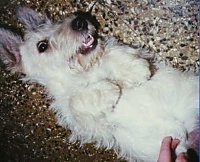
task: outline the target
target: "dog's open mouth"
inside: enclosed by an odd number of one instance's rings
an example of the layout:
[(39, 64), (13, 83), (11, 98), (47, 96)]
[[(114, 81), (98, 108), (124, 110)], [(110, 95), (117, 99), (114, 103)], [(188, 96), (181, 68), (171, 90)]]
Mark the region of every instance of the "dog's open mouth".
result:
[(95, 47), (97, 42), (95, 38), (96, 37), (94, 37), (90, 34), (88, 34), (84, 36), (84, 39), (81, 46), (79, 48), (78, 53), (83, 54), (81, 55), (85, 55), (91, 52)]

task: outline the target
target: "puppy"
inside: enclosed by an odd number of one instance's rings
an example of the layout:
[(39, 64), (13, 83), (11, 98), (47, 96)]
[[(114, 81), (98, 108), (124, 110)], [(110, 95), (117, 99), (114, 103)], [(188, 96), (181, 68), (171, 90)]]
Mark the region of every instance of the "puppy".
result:
[(111, 38), (105, 40), (98, 38), (98, 23), (92, 16), (87, 13), (83, 13), (75, 15), (71, 15), (60, 23), (53, 23), (44, 15), (40, 15), (31, 9), (24, 7), (20, 7), (17, 12), (17, 16), (20, 21), (25, 27), (25, 34), (23, 40), (20, 36), (2, 28), (0, 30), (0, 58), (11, 72), (22, 72), (26, 74), (25, 80), (33, 82), (37, 82), (45, 86), (49, 96), (54, 99), (51, 108), (56, 113), (58, 124), (66, 128), (71, 129), (72, 133), (70, 138), (72, 141), (79, 140), (83, 143), (95, 142), (98, 147), (114, 148), (120, 156), (124, 157), (129, 161), (141, 160), (147, 162), (154, 162), (157, 160), (162, 139), (166, 136), (170, 136), (181, 140), (176, 150), (177, 154), (191, 148), (197, 150), (198, 142), (198, 77), (188, 73), (181, 72), (170, 67), (164, 66), (156, 62), (155, 63), (148, 61), (153, 59), (153, 55), (138, 49), (135, 49), (117, 42), (115, 39)]

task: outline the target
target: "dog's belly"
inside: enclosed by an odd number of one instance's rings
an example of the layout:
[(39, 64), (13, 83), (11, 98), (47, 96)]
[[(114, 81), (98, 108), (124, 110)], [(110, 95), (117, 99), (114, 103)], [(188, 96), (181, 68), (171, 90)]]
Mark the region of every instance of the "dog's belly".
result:
[[(196, 128), (198, 109), (198, 78), (193, 76), (189, 77), (185, 75), (170, 69), (161, 69), (148, 81), (137, 87), (122, 89), (121, 95), (119, 97), (119, 89), (115, 84), (104, 81), (82, 88), (70, 98), (70, 101), (66, 101), (66, 96), (62, 94), (62, 99), (64, 102), (58, 110), (63, 116), (59, 121), (60, 124), (66, 126), (66, 122), (72, 131), (72, 139), (79, 139), (82, 143), (89, 142), (97, 142), (97, 145), (109, 148), (113, 147), (120, 151), (120, 155), (130, 158), (137, 157), (146, 161), (156, 161), (162, 139), (166, 136), (171, 136), (180, 139), (181, 141), (177, 150), (178, 152), (185, 151), (189, 144), (186, 136)], [(55, 105), (59, 105), (62, 101), (56, 100)], [(68, 110), (64, 105), (68, 105), (69, 102)]]
[(198, 101), (198, 86), (197, 77), (189, 78), (184, 75), (179, 75), (179, 72), (172, 72), (163, 71), (157, 74), (154, 78), (141, 86), (132, 90), (124, 90), (123, 95), (115, 111), (109, 121), (117, 124), (116, 128), (115, 137), (121, 144), (125, 151), (121, 154), (132, 154), (141, 157), (146, 161), (156, 161), (162, 139), (166, 136), (171, 136), (180, 139), (180, 143), (177, 149), (177, 153), (184, 151), (189, 147), (191, 141), (187, 141), (187, 137), (190, 132), (194, 131), (197, 127)]

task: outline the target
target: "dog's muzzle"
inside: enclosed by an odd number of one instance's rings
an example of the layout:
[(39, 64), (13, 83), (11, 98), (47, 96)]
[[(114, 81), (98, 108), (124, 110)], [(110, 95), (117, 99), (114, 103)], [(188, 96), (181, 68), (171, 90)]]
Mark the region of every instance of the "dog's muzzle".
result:
[[(95, 48), (97, 44), (97, 35), (95, 30), (88, 29), (90, 28), (89, 27), (88, 20), (80, 16), (77, 16), (76, 18), (72, 20), (71, 25), (72, 30), (81, 34), (81, 37), (83, 37), (83, 39), (82, 43), (79, 48), (78, 53), (85, 55), (90, 53), (94, 48), (95, 50)], [(96, 27), (92, 28), (95, 29), (95, 28)]]

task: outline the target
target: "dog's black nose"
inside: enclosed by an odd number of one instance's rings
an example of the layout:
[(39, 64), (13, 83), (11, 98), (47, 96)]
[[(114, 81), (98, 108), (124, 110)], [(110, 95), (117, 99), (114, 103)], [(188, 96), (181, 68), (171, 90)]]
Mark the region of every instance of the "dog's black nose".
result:
[(87, 21), (83, 18), (79, 17), (77, 17), (72, 21), (71, 25), (73, 30), (80, 31), (87, 30), (88, 29), (88, 25)]

